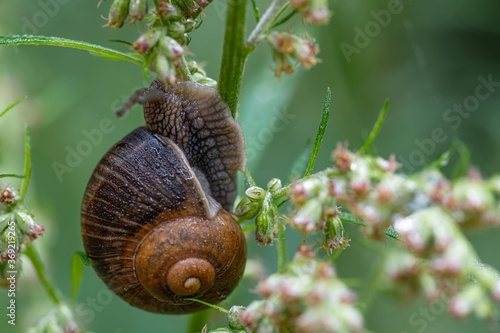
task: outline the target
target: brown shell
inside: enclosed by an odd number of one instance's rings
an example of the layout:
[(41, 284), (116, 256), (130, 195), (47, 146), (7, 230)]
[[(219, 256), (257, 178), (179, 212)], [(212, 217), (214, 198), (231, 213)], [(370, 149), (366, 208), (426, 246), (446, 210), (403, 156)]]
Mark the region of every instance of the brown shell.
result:
[(225, 298), (235, 288), (243, 273), (246, 259), (245, 239), (238, 224), (214, 199), (204, 193), (196, 172), (189, 165), (187, 158), (171, 140), (139, 127), (110, 149), (98, 164), (89, 182), (83, 198), (81, 220), (83, 243), (91, 263), (102, 280), (118, 295), (132, 305), (148, 311), (162, 313), (187, 313), (205, 308), (201, 304), (183, 299), (187, 297), (194, 297), (210, 303), (216, 303)]

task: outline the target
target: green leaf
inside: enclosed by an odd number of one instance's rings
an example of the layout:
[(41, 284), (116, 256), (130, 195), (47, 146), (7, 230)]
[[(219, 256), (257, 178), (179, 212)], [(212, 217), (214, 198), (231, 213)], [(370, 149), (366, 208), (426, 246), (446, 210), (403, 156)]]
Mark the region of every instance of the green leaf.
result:
[(372, 146), (373, 142), (376, 138), (386, 118), (389, 106), (389, 101), (387, 98), (386, 100), (383, 107), (380, 112), (376, 122), (370, 134), (362, 147), (359, 151), (360, 154), (367, 152), (368, 149)]
[(7, 108), (0, 112), (0, 118), (17, 105), (19, 104), (26, 99), (27, 99), (27, 96), (23, 96), (17, 100), (13, 103), (8, 106), (7, 107)]
[(367, 225), (366, 221), (357, 217), (351, 213), (347, 212), (341, 212), (340, 217), (341, 221), (357, 225), (365, 226)]
[(20, 191), (20, 202), (23, 202), (26, 194), (29, 183), (29, 181), (31, 173), (31, 137), (30, 130), (26, 125), (25, 130), (25, 153), (24, 160), (25, 158), (24, 169), (24, 175)]
[(78, 251), (74, 252), (74, 255), (78, 255), (80, 259), (85, 266), (91, 266), (90, 261), (86, 253), (82, 251)]
[(317, 133), (314, 145), (309, 161), (304, 177), (310, 175), (313, 169), (323, 140), (324, 134), (326, 130), (329, 118), (330, 113), (331, 99), (331, 91), (328, 86), (325, 98), (322, 116), (319, 127)]
[(277, 16), (275, 22), (274, 21), (270, 29), (273, 29), (285, 23), (291, 19), (294, 15), (298, 13), (299, 12), (295, 9), (286, 15), (286, 16), (279, 20), (278, 19), (288, 7), (286, 6), (285, 6), (281, 13)]
[(257, 5), (256, 0), (251, 0), (252, 7), (256, 22), (258, 23), (260, 20), (260, 11)]
[(456, 148), (459, 158), (458, 162), (453, 169), (451, 175), (451, 179), (457, 179), (466, 175), (470, 167), (471, 161), (471, 155), (470, 151), (466, 145), (461, 141), (455, 139), (456, 144)]
[(72, 257), (71, 268), (71, 301), (74, 302), (76, 301), (78, 293), (81, 283), (83, 275), (83, 270), (84, 264), (81, 255), (81, 253), (77, 252), (75, 252)]
[[(343, 223), (345, 222), (347, 223), (354, 224), (360, 226), (366, 226), (368, 225), (366, 221), (357, 217), (353, 214), (348, 212), (343, 212), (340, 214), (340, 218)], [(400, 240), (400, 238), (397, 232), (396, 232), (391, 226), (384, 231), (385, 235), (391, 238), (398, 240)]]
[(385, 230), (385, 233), (387, 236), (397, 240), (401, 240), (400, 236), (399, 235), (394, 228), (390, 227)]
[(48, 36), (18, 35), (13, 36), (0, 36), (0, 46), (27, 45), (44, 45), (78, 49), (88, 51), (92, 54), (105, 58), (115, 60), (122, 60), (131, 62), (138, 65), (143, 66), (143, 59), (139, 56), (135, 54), (129, 54), (125, 53), (98, 45), (80, 41), (57, 37)]
[(451, 179), (455, 179), (465, 175), (470, 167), (470, 152), (466, 146), (459, 140), (454, 140), (448, 149), (443, 153), (434, 161), (425, 167), (421, 172), (431, 169), (441, 168), (448, 165), (452, 157), (456, 153), (458, 153), (459, 159), (458, 164), (454, 167)]
[(0, 174), (0, 178), (24, 178), (24, 175), (10, 174)]

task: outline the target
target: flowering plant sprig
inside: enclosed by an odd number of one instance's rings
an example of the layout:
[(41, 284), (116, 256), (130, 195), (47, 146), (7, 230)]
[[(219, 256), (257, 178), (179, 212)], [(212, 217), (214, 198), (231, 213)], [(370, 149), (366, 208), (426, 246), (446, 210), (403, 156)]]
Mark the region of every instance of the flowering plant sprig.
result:
[[(431, 300), (441, 296), (440, 291), (448, 282), (456, 286), (451, 296), (449, 311), (455, 316), (462, 317), (473, 312), (481, 318), (495, 316), (493, 301), (499, 301), (498, 294), (500, 279), (497, 271), (482, 264), (461, 229), (473, 227), (488, 227), (500, 225), (499, 203), (496, 193), (497, 176), (486, 180), (479, 179), (476, 170), (466, 177), (453, 182), (446, 179), (436, 168), (411, 176), (396, 174), (397, 164), (392, 156), (388, 160), (352, 152), (340, 145), (334, 152), (334, 167), (290, 187), (290, 194), (297, 211), (291, 218), (291, 226), (302, 232), (320, 230), (324, 228), (324, 216), (319, 213), (341, 206), (367, 222), (363, 229), (368, 237), (381, 240), (387, 228), (393, 228), (401, 240), (398, 245), (407, 249), (407, 255), (388, 261), (387, 273), (396, 288), (410, 284), (415, 289), (422, 289)], [(295, 222), (298, 216), (300, 221), (306, 220), (311, 227), (305, 229)], [(328, 193), (330, 201), (320, 200), (320, 193)], [(309, 210), (310, 203), (315, 201), (317, 209)], [(475, 187), (463, 186), (472, 182)]]
[[(465, 229), (483, 227), (495, 227), (500, 225), (500, 215), (499, 176), (483, 179), (477, 170), (471, 169), (466, 176), (452, 181), (446, 178), (439, 170), (439, 166), (447, 163), (451, 152), (445, 153), (438, 161), (415, 175), (404, 175), (397, 172), (400, 165), (393, 154), (387, 159), (365, 153), (375, 138), (387, 113), (387, 102), (376, 124), (366, 143), (359, 152), (350, 151), (345, 145), (339, 144), (332, 154), (333, 167), (304, 177), (285, 186), (281, 184), (277, 192), (266, 191), (253, 185), (246, 193), (245, 203), (257, 190), (261, 211), (252, 206), (252, 214), (243, 217), (267, 215), (267, 218), (256, 218), (256, 238), (258, 243), (266, 229), (266, 244), (272, 243), (278, 233), (278, 221), (283, 220), (289, 226), (306, 236), (321, 232), (325, 237), (322, 246), (327, 254), (340, 253), (349, 245), (349, 239), (344, 236), (344, 223), (360, 224), (366, 236), (373, 240), (381, 240), (389, 236), (397, 240), (392, 245), (398, 251), (392, 251), (384, 262), (382, 272), (387, 286), (406, 296), (414, 296), (421, 292), (431, 301), (444, 296), (448, 298), (448, 309), (453, 316), (463, 317), (473, 313), (480, 318), (491, 318), (497, 315), (495, 302), (499, 302), (500, 278), (496, 270), (482, 263), (463, 233)], [(247, 327), (270, 332), (297, 323), (288, 316), (288, 323), (272, 322), (278, 317), (273, 311), (276, 304), (287, 303), (277, 299), (268, 304), (268, 295), (258, 286), (257, 291), (264, 299), (251, 304), (242, 315)], [(271, 215), (265, 207), (273, 204), (277, 208), (289, 200), (295, 209), (284, 217), (275, 209)], [(282, 272), (272, 279), (284, 279), (286, 274)], [(324, 332), (343, 332), (333, 328)]]
[[(23, 175), (9, 174), (0, 174), (0, 178), (21, 178), (21, 185), (18, 190), (13, 187), (0, 184), (0, 280), (3, 284), (8, 275), (7, 272), (17, 270), (18, 257), (23, 250), (31, 245), (32, 241), (36, 239), (43, 234), (44, 228), (36, 223), (31, 212), (27, 209), (24, 201), (28, 185), (31, 172), (30, 161), (30, 152), (31, 148), (30, 143), (30, 131), (26, 127), (25, 136), (25, 162)], [(11, 107), (23, 100), (24, 98), (16, 102)], [(6, 113), (2, 111), (2, 115)]]
[[(23, 174), (0, 174), (0, 179), (15, 178), (22, 180), (19, 188), (0, 184), (0, 286), (8, 288), (10, 294), (14, 295), (16, 291), (17, 279), (22, 270), (21, 259), (23, 257), (28, 259), (32, 265), (43, 287), (53, 302), (55, 306), (30, 329), (28, 333), (49, 332), (70, 332), (77, 333), (82, 332), (78, 326), (72, 308), (65, 303), (61, 297), (59, 292), (47, 278), (43, 264), (33, 244), (34, 240), (43, 235), (45, 229), (35, 221), (34, 216), (28, 208), (25, 200), (31, 175), (31, 137), (30, 130), (26, 126), (24, 138), (24, 169)], [(23, 97), (13, 103), (0, 113), (0, 118), (15, 106), (28, 97)]]
[[(207, 0), (153, 0), (153, 8), (148, 12), (148, 0), (115, 0), (111, 3), (106, 25), (113, 28), (121, 28), (128, 18), (131, 24), (145, 20), (148, 28), (132, 45), (133, 49), (144, 56), (146, 60), (145, 65), (167, 84), (174, 84), (178, 78), (215, 86), (216, 81), (206, 76), (193, 75), (197, 73), (204, 73), (202, 68), (198, 66), (194, 68), (188, 65), (188, 45), (190, 41), (189, 33), (199, 27), (203, 18), (203, 10), (212, 2)], [(225, 82), (225, 71), (230, 71), (235, 80), (240, 80), (246, 59), (259, 43), (265, 40), (271, 45), (273, 52), (275, 74), (279, 77), (283, 73), (294, 73), (294, 66), (290, 60), (295, 60), (305, 68), (310, 68), (319, 62), (317, 55), (319, 48), (311, 37), (300, 37), (288, 32), (276, 32), (272, 30), (286, 22), (298, 12), (302, 17), (305, 24), (326, 24), (331, 16), (326, 0), (274, 0), (262, 16), (255, 2), (251, 0), (257, 24), (250, 34), (246, 42), (242, 43), (244, 36), (244, 3), (229, 4), (231, 10), (231, 5), (242, 9), (233, 17), (230, 12), (226, 26), (234, 31), (241, 29), (237, 34), (240, 41), (231, 41), (232, 36), (226, 35), (225, 53), (230, 52), (240, 59), (232, 60), (223, 55), (222, 69), (220, 79)], [(231, 110), (236, 106), (229, 102)], [(230, 22), (237, 18), (239, 22)], [(223, 99), (226, 99), (222, 90)]]
[(302, 332), (306, 333), (321, 332), (364, 332), (364, 322), (360, 311), (356, 307), (356, 296), (337, 276), (335, 270), (331, 264), (317, 259), (311, 248), (304, 244), (299, 249), (283, 274), (274, 274), (259, 283), (256, 288), (256, 292), (262, 296), (263, 300), (254, 301), (243, 311), (239, 315), (239, 320), (250, 332)]

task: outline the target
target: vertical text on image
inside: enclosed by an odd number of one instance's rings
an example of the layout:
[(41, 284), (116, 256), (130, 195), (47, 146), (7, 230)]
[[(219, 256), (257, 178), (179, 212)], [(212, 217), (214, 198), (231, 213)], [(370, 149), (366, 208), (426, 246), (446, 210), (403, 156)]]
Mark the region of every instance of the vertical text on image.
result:
[(15, 219), (12, 218), (8, 223), (7, 230), (7, 249), (6, 253), (7, 257), (7, 266), (8, 268), (7, 273), (8, 289), (7, 294), (9, 301), (7, 309), (8, 324), (12, 325), (16, 325), (16, 276), (17, 272), (16, 267), (16, 250), (17, 246), (16, 227)]

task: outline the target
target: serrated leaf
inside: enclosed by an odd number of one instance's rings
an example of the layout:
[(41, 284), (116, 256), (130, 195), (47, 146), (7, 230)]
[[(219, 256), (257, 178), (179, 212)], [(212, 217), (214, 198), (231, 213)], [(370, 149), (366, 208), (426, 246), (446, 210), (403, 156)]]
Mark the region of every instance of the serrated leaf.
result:
[(138, 65), (143, 66), (143, 60), (136, 55), (124, 53), (113, 49), (107, 48), (102, 46), (81, 41), (78, 41), (64, 38), (48, 36), (18, 35), (13, 36), (0, 36), (0, 46), (31, 45), (43, 45), (77, 49), (88, 51), (91, 53), (108, 59), (128, 61)]
[(315, 141), (304, 177), (310, 175), (314, 167), (323, 139), (328, 123), (330, 113), (331, 99), (331, 91), (328, 86), (324, 102), (323, 110)]
[(362, 147), (359, 151), (360, 154), (367, 152), (367, 150), (371, 147), (379, 132), (387, 116), (389, 105), (389, 101), (387, 98), (372, 129), (367, 139)]

